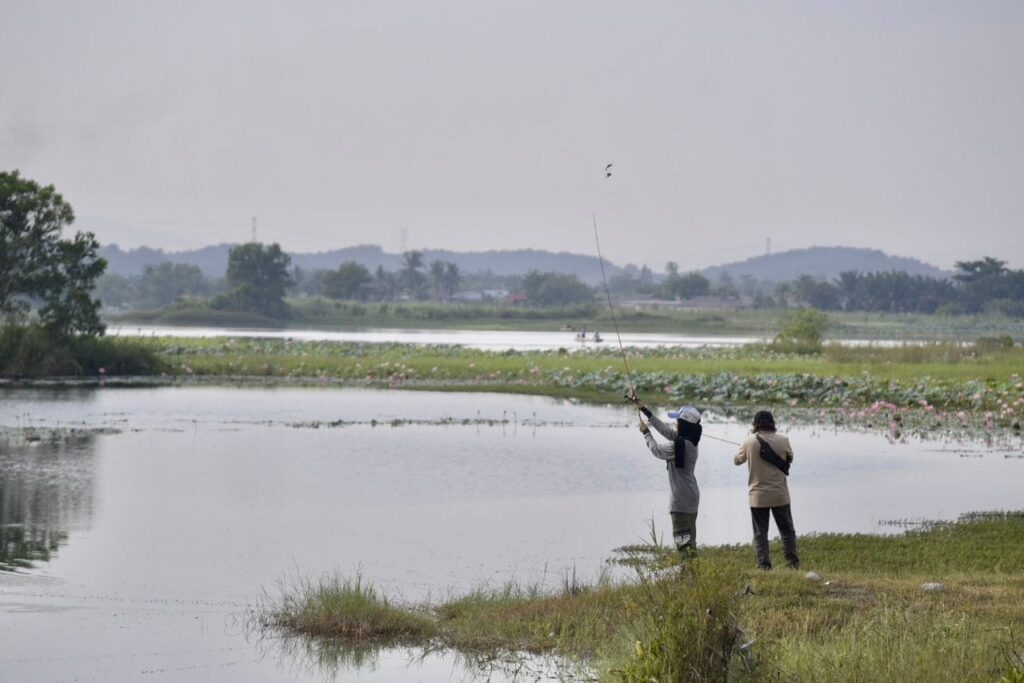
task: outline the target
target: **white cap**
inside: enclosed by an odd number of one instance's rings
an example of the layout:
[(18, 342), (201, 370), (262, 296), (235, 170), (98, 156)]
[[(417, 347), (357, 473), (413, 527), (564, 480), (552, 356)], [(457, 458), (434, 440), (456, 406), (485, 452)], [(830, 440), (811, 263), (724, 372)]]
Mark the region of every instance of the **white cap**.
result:
[(677, 411), (668, 411), (668, 417), (672, 419), (680, 419), (695, 424), (700, 423), (701, 418), (701, 414), (694, 406), (683, 406)]

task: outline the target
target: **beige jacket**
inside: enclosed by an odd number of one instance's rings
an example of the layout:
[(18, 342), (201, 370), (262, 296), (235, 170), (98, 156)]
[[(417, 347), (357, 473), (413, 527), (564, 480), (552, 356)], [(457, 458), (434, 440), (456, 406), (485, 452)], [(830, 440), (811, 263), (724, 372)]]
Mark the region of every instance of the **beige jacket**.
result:
[[(790, 499), (786, 474), (760, 456), (760, 444), (754, 434), (744, 441), (734, 459), (736, 465), (748, 464), (749, 503), (751, 507), (772, 507), (790, 504)], [(793, 452), (788, 437), (779, 433), (760, 432), (759, 434), (781, 458), (793, 462)]]

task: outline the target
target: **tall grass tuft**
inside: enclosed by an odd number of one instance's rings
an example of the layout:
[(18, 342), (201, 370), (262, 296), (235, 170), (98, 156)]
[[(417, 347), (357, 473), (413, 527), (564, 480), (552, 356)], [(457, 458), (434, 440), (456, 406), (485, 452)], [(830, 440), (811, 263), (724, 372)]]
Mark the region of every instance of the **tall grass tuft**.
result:
[(656, 681), (702, 682), (729, 681), (733, 669), (744, 661), (739, 656), (744, 633), (737, 623), (736, 609), (742, 586), (742, 570), (740, 564), (695, 558), (673, 571), (647, 575), (641, 570), (639, 590), (636, 594), (636, 607), (629, 631), (637, 636), (627, 660), (610, 668), (611, 677), (625, 683)]
[(280, 598), (265, 612), (264, 625), (285, 628), (305, 635), (339, 637), (354, 642), (399, 642), (428, 639), (435, 634), (435, 622), (427, 615), (396, 606), (375, 586), (358, 574), (351, 576), (329, 575), (314, 581), (307, 578), (296, 578), (291, 586), (282, 587)]

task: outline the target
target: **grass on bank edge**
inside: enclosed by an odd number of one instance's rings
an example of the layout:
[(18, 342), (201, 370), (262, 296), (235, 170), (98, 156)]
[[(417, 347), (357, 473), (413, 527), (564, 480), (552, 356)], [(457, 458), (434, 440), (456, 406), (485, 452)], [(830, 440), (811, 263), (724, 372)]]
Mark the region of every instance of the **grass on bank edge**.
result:
[(8, 324), (0, 327), (0, 377), (15, 378), (31, 378), (131, 375), (154, 375), (170, 370), (170, 366), (160, 358), (158, 351), (149, 341), (106, 337), (55, 335), (39, 324), (18, 325)]
[[(283, 587), (281, 595), (262, 606), (258, 617), (263, 626), (311, 636), (310, 642), (363, 643), (397, 642), (455, 649), (462, 652), (516, 652), (553, 653), (579, 663), (604, 681), (743, 681), (752, 680), (847, 681), (1020, 681), (1024, 666), (1024, 512), (966, 516), (955, 524), (942, 524), (896, 536), (830, 535), (802, 537), (799, 544), (804, 569), (819, 573), (821, 582), (806, 580), (803, 571), (755, 572), (749, 546), (708, 547), (693, 561), (678, 567), (671, 552), (654, 545), (631, 549), (625, 558), (637, 571), (630, 581), (611, 581), (606, 575), (587, 585), (567, 578), (556, 590), (512, 585), (483, 589), (433, 605), (405, 607), (390, 603), (361, 576)], [(921, 584), (941, 581), (943, 590), (926, 593)]]

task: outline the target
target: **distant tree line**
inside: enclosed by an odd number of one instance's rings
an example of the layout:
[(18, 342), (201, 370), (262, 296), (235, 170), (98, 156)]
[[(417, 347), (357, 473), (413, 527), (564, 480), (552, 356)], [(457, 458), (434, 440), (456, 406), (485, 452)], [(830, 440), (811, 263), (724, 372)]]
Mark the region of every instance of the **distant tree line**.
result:
[(746, 274), (736, 280), (726, 272), (721, 274), (714, 284), (699, 272), (680, 273), (677, 265), (669, 261), (662, 276), (656, 278), (649, 268), (628, 266), (608, 281), (611, 291), (619, 296), (642, 295), (661, 300), (684, 300), (707, 296), (726, 301), (732, 300), (759, 308), (788, 308), (802, 306), (827, 311), (860, 311), (893, 313), (964, 314), (992, 313), (1019, 317), (1024, 316), (1024, 270), (1009, 270), (1004, 261), (989, 256), (979, 260), (957, 262), (951, 279), (914, 275), (901, 271), (866, 273), (846, 270), (832, 280), (805, 275), (795, 280), (778, 283), (763, 281)]
[[(521, 276), (498, 276), (488, 273), (464, 274), (455, 263), (437, 260), (426, 264), (420, 251), (405, 252), (401, 269), (392, 272), (380, 267), (373, 271), (354, 261), (343, 263), (336, 269), (308, 271), (291, 267), (290, 258), (278, 246), (251, 243), (231, 248), (226, 278), (218, 280), (207, 279), (196, 266), (176, 263), (148, 266), (140, 276), (107, 275), (99, 278), (96, 293), (108, 308), (159, 308), (178, 303), (257, 313), (277, 318), (287, 317), (286, 296), (321, 297), (337, 300), (389, 302), (406, 300), (452, 302), (464, 291), (499, 291), (518, 295), (515, 299), (535, 308), (592, 304), (599, 291), (569, 274), (533, 271)], [(647, 267), (628, 266), (609, 279), (609, 290), (618, 297), (641, 296), (657, 300), (674, 301), (710, 297), (760, 308), (809, 307), (826, 311), (965, 314), (992, 313), (1024, 317), (1024, 270), (1008, 270), (1006, 262), (987, 256), (981, 260), (957, 262), (953, 279), (934, 278), (900, 271), (868, 273), (845, 271), (832, 281), (805, 275), (795, 280), (779, 283), (761, 282), (745, 274), (737, 280), (725, 272), (713, 283), (700, 272), (680, 272), (677, 263), (669, 262), (658, 277)]]
[(975, 261), (962, 261), (955, 264), (956, 270), (951, 280), (933, 278), (901, 272), (862, 273), (847, 271), (830, 281), (804, 276), (795, 281), (776, 285), (774, 305), (800, 304), (827, 311), (870, 311), (874, 312), (967, 314), (990, 313), (1019, 317), (1024, 316), (1024, 270), (1006, 269), (1006, 262), (990, 257)]
[(399, 271), (387, 271), (382, 266), (373, 271), (354, 261), (343, 263), (336, 269), (307, 271), (291, 267), (290, 259), (277, 244), (267, 245), (251, 243), (233, 247), (229, 252), (226, 278), (217, 280), (208, 279), (196, 265), (168, 262), (149, 266), (138, 276), (105, 275), (97, 283), (97, 295), (106, 307), (128, 309), (157, 309), (172, 305), (193, 306), (253, 313), (282, 319), (289, 316), (285, 296), (323, 297), (338, 300), (390, 302), (403, 300), (449, 302), (467, 287), (524, 295), (526, 304), (545, 307), (565, 306), (590, 303), (594, 300), (595, 290), (580, 281), (576, 275), (532, 271), (524, 276), (497, 276), (486, 272), (466, 276), (454, 262), (436, 260), (426, 265), (421, 252), (410, 251), (403, 254), (403, 265)]

